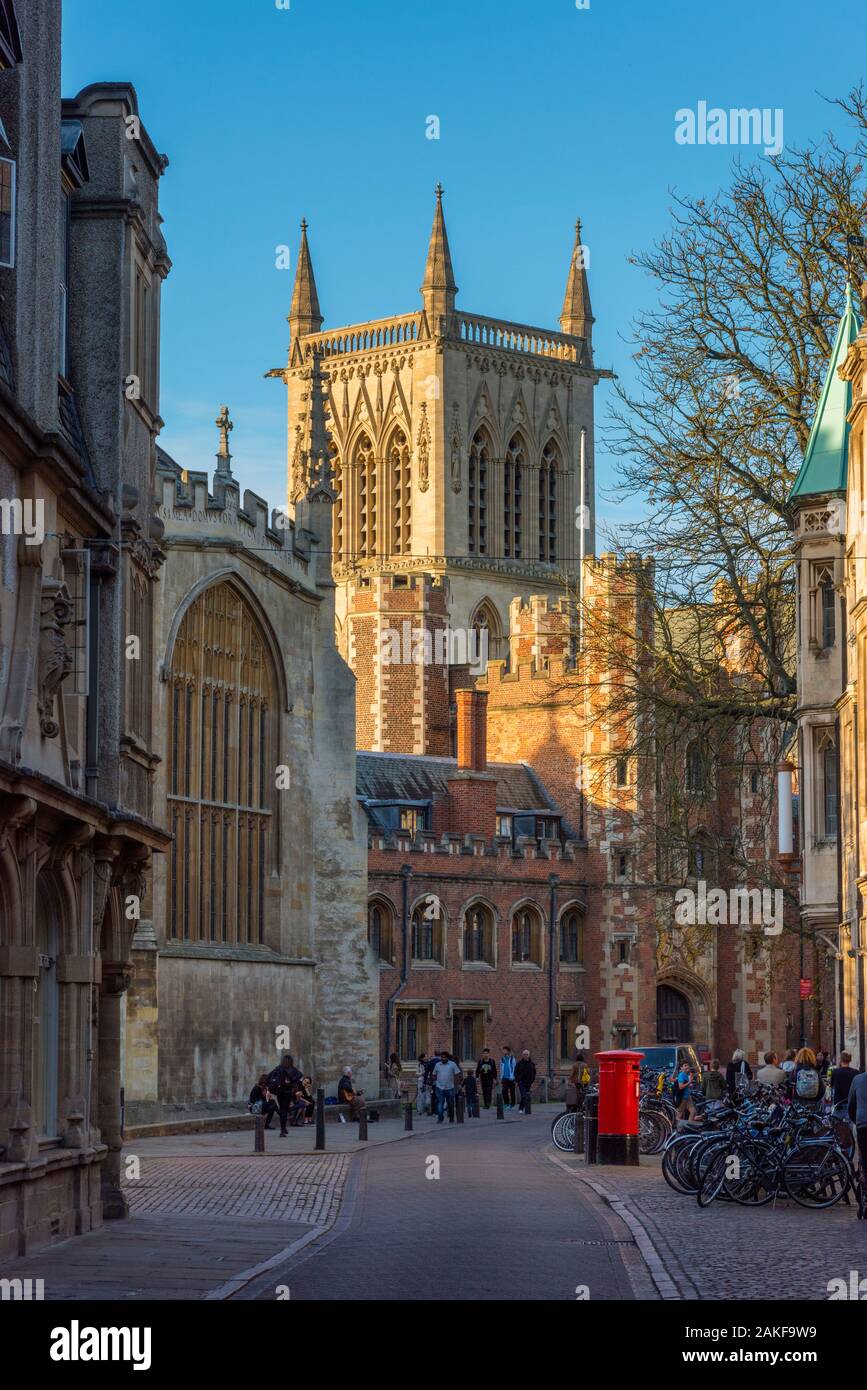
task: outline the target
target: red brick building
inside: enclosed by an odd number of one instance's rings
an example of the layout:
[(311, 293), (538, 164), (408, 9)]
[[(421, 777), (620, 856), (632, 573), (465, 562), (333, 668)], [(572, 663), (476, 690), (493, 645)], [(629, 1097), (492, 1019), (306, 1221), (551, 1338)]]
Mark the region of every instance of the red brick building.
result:
[(465, 1064), (473, 1063), (485, 1045), (498, 1057), (505, 1042), (517, 1052), (529, 1047), (541, 1074), (564, 1073), (574, 1057), (576, 1028), (588, 1020), (589, 999), (598, 997), (597, 943), (587, 929), (586, 845), (533, 772), (523, 763), (488, 763), (486, 752), (486, 692), (457, 691), (457, 757), (358, 752), (358, 792), (370, 820), (369, 881), (369, 938), (381, 961), (382, 1055), (396, 1051), (410, 1070), (419, 1054), (447, 1046)]

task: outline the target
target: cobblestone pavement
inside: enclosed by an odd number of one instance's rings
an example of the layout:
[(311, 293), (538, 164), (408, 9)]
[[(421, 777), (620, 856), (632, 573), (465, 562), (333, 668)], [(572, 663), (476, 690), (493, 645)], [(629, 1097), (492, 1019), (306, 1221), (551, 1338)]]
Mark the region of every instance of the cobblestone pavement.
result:
[(421, 1297), (428, 1301), (537, 1300), (574, 1301), (585, 1286), (592, 1300), (622, 1300), (656, 1296), (633, 1235), (620, 1218), (546, 1159), (552, 1111), (538, 1110), (530, 1116), (498, 1123), (491, 1113), (461, 1125), (430, 1126), (411, 1143), (384, 1145), (354, 1159), (341, 1216), (332, 1228), (284, 1263), (276, 1262), (261, 1278), (248, 1282), (237, 1298), (273, 1301), (277, 1284), (289, 1286), (292, 1301), (397, 1301)]
[(172, 1157), (143, 1160), (141, 1177), (124, 1184), (132, 1214), (177, 1213), (187, 1215), (254, 1218), (271, 1221), (291, 1221), (309, 1224), (328, 1224), (336, 1216), (350, 1160), (345, 1154), (290, 1158), (263, 1156), (248, 1159), (227, 1157)]
[(588, 1167), (576, 1156), (557, 1154), (557, 1158), (579, 1179), (626, 1216), (633, 1215), (643, 1226), (682, 1298), (709, 1300), (741, 1299), (760, 1300), (822, 1300), (828, 1298), (828, 1280), (848, 1277), (852, 1269), (867, 1277), (867, 1222), (858, 1222), (854, 1206), (839, 1205), (828, 1210), (810, 1211), (788, 1201), (754, 1209), (717, 1201), (702, 1211), (694, 1198), (675, 1193), (662, 1178), (659, 1157), (643, 1157), (639, 1168)]
[(46, 1300), (185, 1300), (226, 1298), (276, 1259), (284, 1260), (326, 1228), (335, 1219), (351, 1159), (339, 1154), (292, 1157), (204, 1157), (198, 1156), (143, 1159), (141, 1178), (125, 1183), (131, 1211), (129, 1220), (107, 1222), (97, 1231), (66, 1241), (0, 1267), (0, 1277), (44, 1279)]

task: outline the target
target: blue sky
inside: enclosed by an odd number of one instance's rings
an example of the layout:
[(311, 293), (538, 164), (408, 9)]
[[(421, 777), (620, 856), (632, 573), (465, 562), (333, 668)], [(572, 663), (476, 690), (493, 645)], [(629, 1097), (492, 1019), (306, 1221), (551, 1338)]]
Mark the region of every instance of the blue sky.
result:
[[(306, 215), (325, 324), (348, 323), (417, 307), (437, 180), (441, 180), (461, 306), (478, 312), (556, 328), (577, 215), (589, 248), (597, 362), (630, 376), (629, 321), (638, 306), (653, 303), (653, 286), (627, 259), (666, 231), (671, 188), (710, 194), (726, 180), (732, 149), (676, 144), (674, 112), (704, 100), (709, 106), (782, 108), (787, 145), (846, 126), (821, 97), (845, 93), (863, 74), (853, 36), (863, 32), (864, 3), (840, 0), (828, 7), (802, 0), (735, 0), (715, 6), (641, 0), (590, 0), (589, 10), (566, 0), (297, 0), (282, 10), (276, 0), (151, 0), (145, 11), (113, 0), (64, 0), (64, 94), (99, 80), (130, 80), (138, 90), (142, 117), (158, 149), (171, 158), (160, 197), (173, 268), (163, 294), (162, 443), (185, 467), (212, 468), (218, 406), (227, 401), (236, 424), (232, 442), (239, 479), (277, 505), (285, 490), (285, 405), (282, 385), (262, 375), (285, 362), (293, 272), (275, 268), (275, 248), (287, 242), (296, 256), (299, 220)], [(440, 117), (440, 140), (425, 138), (428, 116)], [(616, 524), (618, 508), (600, 498), (600, 516)], [(604, 492), (613, 470), (600, 455), (599, 482)], [(596, 401), (600, 420), (611, 388), (600, 386)]]

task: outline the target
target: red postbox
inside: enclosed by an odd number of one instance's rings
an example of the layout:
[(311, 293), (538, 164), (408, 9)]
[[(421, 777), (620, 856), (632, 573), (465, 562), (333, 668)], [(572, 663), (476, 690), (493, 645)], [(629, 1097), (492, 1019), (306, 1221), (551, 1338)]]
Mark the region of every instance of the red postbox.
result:
[(643, 1053), (626, 1049), (615, 1049), (595, 1054), (599, 1064), (599, 1101), (597, 1161), (601, 1163), (637, 1165), (639, 1161), (638, 1131), (639, 1127), (640, 1066), (645, 1057)]

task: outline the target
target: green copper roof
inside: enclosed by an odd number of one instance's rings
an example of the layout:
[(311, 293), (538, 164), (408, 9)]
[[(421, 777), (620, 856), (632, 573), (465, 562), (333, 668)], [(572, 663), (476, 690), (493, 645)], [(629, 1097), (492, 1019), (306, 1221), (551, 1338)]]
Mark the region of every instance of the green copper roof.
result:
[(838, 376), (838, 369), (845, 360), (848, 350), (860, 331), (860, 322), (855, 311), (851, 288), (847, 283), (845, 308), (837, 330), (816, 414), (812, 426), (802, 466), (789, 495), (789, 500), (808, 495), (845, 491), (847, 483), (847, 461), (849, 429), (847, 418), (851, 405), (851, 384)]

